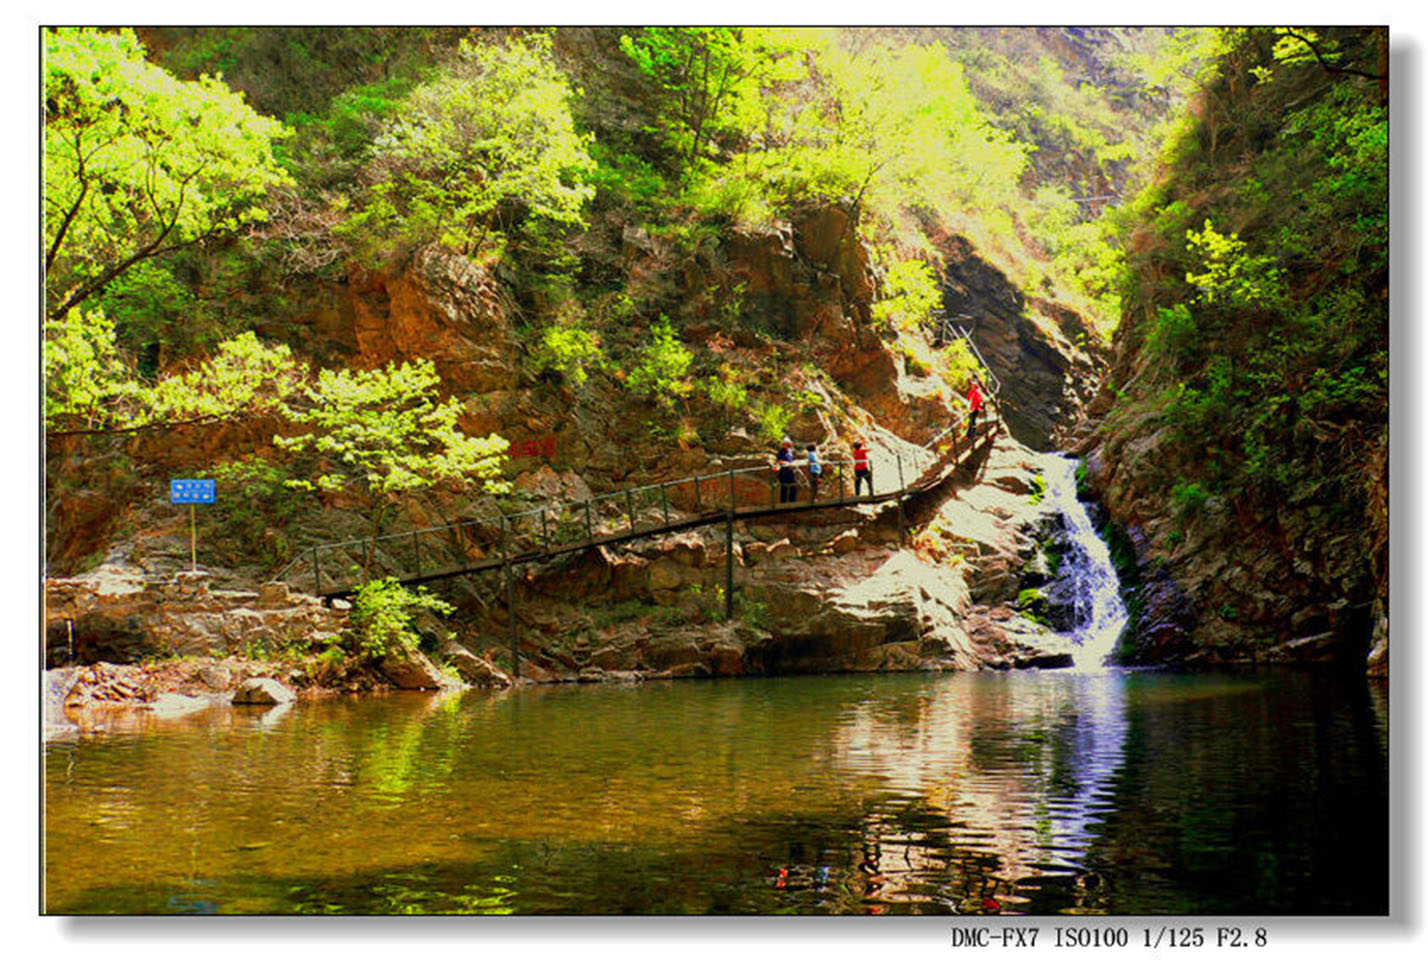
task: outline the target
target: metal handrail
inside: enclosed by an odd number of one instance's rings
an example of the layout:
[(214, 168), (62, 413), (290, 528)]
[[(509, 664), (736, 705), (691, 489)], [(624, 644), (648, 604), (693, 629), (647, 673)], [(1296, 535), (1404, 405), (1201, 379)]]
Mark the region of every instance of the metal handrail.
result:
[[(537, 507), (509, 513), (499, 512), (442, 525), (397, 531), (374, 538), (366, 537), (313, 545), (300, 553), (274, 577), (281, 580), (306, 559), (312, 562), (316, 592), (323, 593), (323, 579), (330, 578), (335, 586), (344, 586), (348, 576), (322, 571), (321, 560), (333, 551), (354, 547), (372, 548), (401, 541), (410, 544), (417, 576), (424, 576), (421, 537), (435, 533), (458, 534), (463, 529), (500, 525), (499, 540), (471, 545), (488, 556), (493, 549), (503, 561), (533, 552), (520, 543), (535, 544), (534, 555), (548, 554), (553, 543), (563, 547), (584, 542), (596, 543), (611, 536), (654, 535), (662, 529), (688, 523), (689, 509), (677, 506), (682, 516), (677, 523), (671, 521), (670, 489), (694, 486), (695, 516), (738, 511), (740, 496), (733, 486), (735, 478), (757, 474), (769, 479), (769, 504), (772, 508), (778, 469), (794, 469), (801, 488), (811, 489), (810, 464), (804, 459), (791, 462), (769, 462), (644, 484), (569, 501), (546, 500)], [(962, 426), (968, 414), (964, 413), (926, 445), (934, 455), (933, 467), (925, 468), (911, 485), (903, 477), (902, 453), (894, 450), (899, 486), (873, 497), (903, 496), (916, 488), (929, 471), (945, 464), (945, 455), (937, 451), (943, 439)], [(837, 495), (826, 500), (826, 507), (864, 502), (864, 494), (848, 495), (845, 468), (857, 464), (853, 459), (820, 460), (830, 493), (836, 483)], [(649, 512), (663, 512), (663, 521), (647, 527)], [(699, 484), (711, 481), (706, 508)], [(354, 561), (350, 553), (344, 559), (349, 569)], [(547, 520), (547, 514), (554, 516), (554, 532)], [(881, 456), (870, 461), (887, 463)], [(612, 511), (606, 501), (616, 502)], [(622, 522), (629, 527), (621, 532)]]

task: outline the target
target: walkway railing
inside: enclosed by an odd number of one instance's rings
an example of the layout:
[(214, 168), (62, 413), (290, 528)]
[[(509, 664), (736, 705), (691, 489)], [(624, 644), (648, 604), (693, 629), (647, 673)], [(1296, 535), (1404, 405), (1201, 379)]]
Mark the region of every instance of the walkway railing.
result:
[[(489, 514), (448, 524), (320, 544), (302, 552), (275, 577), (329, 598), (350, 595), (367, 577), (394, 576), (405, 584), (422, 583), (570, 553), (719, 522), (898, 500), (940, 481), (973, 445), (959, 443), (962, 418), (930, 444), (932, 460), (909, 481), (914, 466), (899, 451), (890, 455), (870, 454), (871, 481), (859, 484), (852, 460), (825, 461), (815, 501), (806, 460), (793, 463), (796, 480), (792, 502), (783, 502), (777, 467), (761, 464), (641, 485), (568, 502), (547, 501), (529, 509)], [(994, 422), (987, 422), (987, 436), (995, 432)]]

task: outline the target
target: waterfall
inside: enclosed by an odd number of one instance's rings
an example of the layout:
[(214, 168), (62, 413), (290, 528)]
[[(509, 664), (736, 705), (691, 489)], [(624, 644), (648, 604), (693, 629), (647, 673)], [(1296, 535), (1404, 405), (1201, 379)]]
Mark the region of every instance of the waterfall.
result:
[(1107, 546), (1096, 533), (1084, 504), (1077, 499), (1075, 473), (1078, 461), (1062, 457), (1047, 457), (1044, 473), (1046, 484), (1045, 501), (1062, 514), (1070, 547), (1061, 559), (1060, 575), (1073, 586), (1075, 599), (1074, 656), (1078, 670), (1099, 669), (1114, 650), (1128, 617), (1120, 595), (1120, 586)]

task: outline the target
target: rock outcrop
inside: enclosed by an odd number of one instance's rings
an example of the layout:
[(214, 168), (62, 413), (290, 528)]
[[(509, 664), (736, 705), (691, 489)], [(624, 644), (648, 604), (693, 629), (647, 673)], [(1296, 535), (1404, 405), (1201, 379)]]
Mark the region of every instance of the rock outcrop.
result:
[(315, 597), (290, 595), (283, 585), (265, 586), (257, 591), (212, 591), (203, 575), (184, 574), (164, 580), (150, 580), (130, 569), (102, 567), (83, 577), (46, 580), (46, 658), (48, 666), (108, 662), (129, 663), (148, 657), (222, 657), (299, 640), (315, 645), (334, 639), (346, 625), (346, 614), (324, 607)]
[(998, 407), (1014, 437), (1036, 451), (1052, 450), (1085, 415), (1087, 405), (1095, 395), (1106, 352), (1084, 318), (1068, 307), (1046, 298), (1028, 297), (1009, 280), (1004, 272), (982, 257), (967, 238), (953, 234), (939, 244), (944, 256), (943, 300), (946, 314), (968, 330), (992, 371), (1000, 378), (1002, 390)]
[(296, 695), (279, 681), (269, 677), (258, 677), (246, 680), (234, 691), (231, 702), (237, 705), (257, 705), (270, 706), (292, 702)]

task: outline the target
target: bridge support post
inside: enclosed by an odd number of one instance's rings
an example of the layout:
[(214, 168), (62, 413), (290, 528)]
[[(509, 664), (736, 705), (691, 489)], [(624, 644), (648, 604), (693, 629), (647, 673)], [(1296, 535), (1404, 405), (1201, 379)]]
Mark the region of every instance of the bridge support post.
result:
[(670, 522), (667, 485), (663, 483), (660, 484), (661, 501), (664, 520), (665, 525), (668, 526)]
[(906, 538), (906, 518), (904, 510), (904, 501), (906, 490), (900, 451), (897, 455), (897, 463), (899, 483), (899, 490), (897, 498), (897, 502), (899, 529), (899, 540), (900, 546), (905, 546)]
[(731, 509), (726, 515), (726, 578), (725, 601), (725, 621), (732, 621), (733, 615), (734, 582), (733, 577), (734, 569), (732, 548), (733, 544), (733, 527), (734, 515), (731, 500)]
[(518, 680), (521, 675), (517, 632), (516, 615), (514, 603), (514, 582), (510, 564), (506, 563), (502, 568), (505, 581), (506, 602), (508, 615), (508, 634), (514, 675)]

